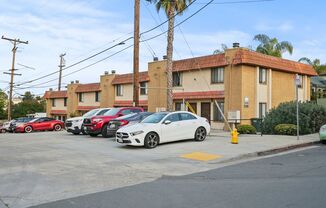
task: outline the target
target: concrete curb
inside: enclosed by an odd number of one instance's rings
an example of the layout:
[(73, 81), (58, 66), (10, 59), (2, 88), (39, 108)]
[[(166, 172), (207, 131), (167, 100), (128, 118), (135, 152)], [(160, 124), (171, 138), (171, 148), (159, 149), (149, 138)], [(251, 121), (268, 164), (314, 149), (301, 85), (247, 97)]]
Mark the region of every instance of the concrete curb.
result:
[(223, 160), (220, 161), (210, 162), (210, 164), (226, 163), (233, 162), (240, 160), (247, 159), (255, 157), (265, 156), (279, 153), (291, 150), (296, 149), (302, 148), (318, 144), (320, 144), (320, 141), (309, 141), (311, 142), (307, 142), (299, 144), (290, 145), (282, 147), (272, 149), (261, 151), (251, 153), (243, 154), (238, 156)]

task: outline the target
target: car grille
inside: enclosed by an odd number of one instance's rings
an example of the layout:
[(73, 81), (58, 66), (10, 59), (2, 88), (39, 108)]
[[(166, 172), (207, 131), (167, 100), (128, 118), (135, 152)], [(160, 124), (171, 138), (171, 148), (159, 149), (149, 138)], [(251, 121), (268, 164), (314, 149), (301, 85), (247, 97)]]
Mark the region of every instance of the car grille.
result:
[(122, 138), (122, 139), (130, 137), (129, 136), (127, 133), (117, 132), (116, 135), (117, 138)]
[(71, 121), (67, 121), (65, 124), (66, 127), (71, 127), (72, 126), (72, 122)]
[(91, 124), (91, 119), (87, 118), (85, 118), (83, 122), (85, 124)]

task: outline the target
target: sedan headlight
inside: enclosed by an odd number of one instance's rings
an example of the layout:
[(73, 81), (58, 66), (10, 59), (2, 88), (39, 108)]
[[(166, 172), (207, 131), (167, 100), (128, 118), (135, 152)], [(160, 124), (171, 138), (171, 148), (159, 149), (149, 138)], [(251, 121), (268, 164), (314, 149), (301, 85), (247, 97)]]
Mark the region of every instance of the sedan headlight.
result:
[(133, 136), (138, 135), (144, 133), (144, 131), (140, 130), (142, 131), (131, 132), (130, 135)]
[(77, 120), (73, 120), (73, 122), (81, 122), (82, 120), (83, 119), (79, 119)]

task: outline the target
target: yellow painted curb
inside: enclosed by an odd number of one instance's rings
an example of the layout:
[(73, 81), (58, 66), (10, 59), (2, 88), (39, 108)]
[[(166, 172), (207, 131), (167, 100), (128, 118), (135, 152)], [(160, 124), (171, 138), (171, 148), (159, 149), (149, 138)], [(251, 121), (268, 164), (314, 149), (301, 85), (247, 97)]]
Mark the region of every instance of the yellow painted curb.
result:
[(224, 157), (222, 155), (212, 154), (201, 152), (191, 152), (193, 153), (181, 155), (180, 157), (188, 159), (203, 161), (207, 161), (216, 159)]

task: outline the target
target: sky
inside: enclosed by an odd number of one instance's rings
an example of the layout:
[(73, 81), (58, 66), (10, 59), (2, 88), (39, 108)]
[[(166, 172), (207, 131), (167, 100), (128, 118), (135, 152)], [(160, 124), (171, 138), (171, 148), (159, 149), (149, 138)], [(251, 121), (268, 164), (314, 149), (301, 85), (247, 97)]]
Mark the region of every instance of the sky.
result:
[[(111, 47), (133, 35), (133, 0), (0, 0), (0, 36), (12, 38), (18, 38), (24, 41), (29, 41), (28, 45), (22, 44), (18, 45), (16, 60), (16, 73), (23, 74), (15, 77), (14, 83), (17, 84), (31, 80), (58, 70), (59, 60), (59, 55), (65, 53), (66, 66), (73, 64), (100, 51)], [(316, 58), (320, 59), (322, 63), (326, 63), (326, 15), (324, 11), (326, 7), (326, 0), (278, 0), (262, 2), (244, 3), (231, 3), (236, 0), (215, 0), (213, 3), (175, 29), (174, 56), (175, 60), (212, 54), (215, 49), (220, 49), (222, 44), (232, 47), (232, 42), (239, 42), (241, 46), (254, 48), (259, 44), (252, 39), (257, 34), (265, 34), (271, 37), (276, 37), (280, 41), (290, 41), (294, 47), (293, 55), (283, 54), (284, 58), (297, 61), (300, 57)], [(63, 78), (63, 86), (74, 80), (78, 80), (82, 83), (99, 82), (99, 77), (106, 71), (115, 70), (119, 74), (132, 72), (133, 62), (133, 48), (131, 47), (115, 55), (115, 53), (133, 44), (132, 38), (123, 45), (119, 45), (89, 60), (63, 71), (63, 76), (107, 57), (107, 59), (73, 74)], [(166, 53), (166, 34), (140, 44), (140, 71), (147, 71), (147, 65), (155, 56), (161, 59)], [(141, 7), (140, 28), (141, 32), (152, 28), (166, 20), (166, 16), (163, 11), (157, 12), (154, 6), (145, 0), (141, 0)], [(2, 73), (11, 68), (12, 54), (12, 43), (0, 39), (0, 88), (7, 92), (10, 76)], [(27, 91), (31, 91), (37, 95), (41, 95), (49, 88), (57, 89), (57, 80), (42, 84), (53, 79), (57, 79), (59, 75), (57, 73), (37, 81), (19, 86), (26, 89), (15, 89), (15, 97)], [(177, 24), (205, 5), (210, 0), (197, 0), (180, 16), (175, 17)], [(167, 30), (166, 24), (140, 37), (143, 41)], [(32, 67), (34, 69), (26, 68), (21, 65)]]

